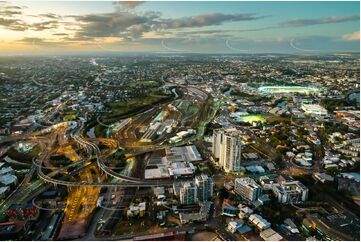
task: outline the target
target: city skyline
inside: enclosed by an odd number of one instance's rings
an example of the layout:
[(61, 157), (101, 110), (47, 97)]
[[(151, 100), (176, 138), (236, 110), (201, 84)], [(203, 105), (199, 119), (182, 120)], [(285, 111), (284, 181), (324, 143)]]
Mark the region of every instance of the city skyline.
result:
[(1, 40), (0, 51), (4, 54), (33, 54), (66, 53), (103, 52), (127, 53), (131, 52), (198, 53), (236, 53), (240, 54), (259, 53), (306, 53), (329, 52), (359, 52), (359, 2), (218, 2), (112, 2), (108, 1), (96, 2), (61, 2), (1, 1), (0, 6), (0, 28)]

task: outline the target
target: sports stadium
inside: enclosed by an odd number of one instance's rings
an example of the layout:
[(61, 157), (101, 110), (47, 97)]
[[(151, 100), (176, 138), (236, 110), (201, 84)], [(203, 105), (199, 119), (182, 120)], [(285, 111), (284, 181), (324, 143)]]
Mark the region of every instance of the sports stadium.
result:
[(269, 93), (300, 93), (307, 94), (318, 93), (319, 91), (319, 89), (314, 87), (296, 86), (262, 86), (258, 88), (258, 90), (259, 92), (268, 94)]

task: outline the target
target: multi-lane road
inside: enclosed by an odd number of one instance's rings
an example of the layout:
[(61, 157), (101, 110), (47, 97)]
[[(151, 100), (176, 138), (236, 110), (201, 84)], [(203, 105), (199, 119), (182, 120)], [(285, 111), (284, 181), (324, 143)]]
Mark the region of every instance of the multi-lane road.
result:
[[(42, 165), (49, 157), (43, 155), (44, 159), (39, 159), (38, 177), (46, 182), (58, 185), (62, 185), (71, 187), (74, 186), (90, 186), (113, 187), (140, 187), (163, 186), (171, 186), (174, 182), (171, 180), (146, 180), (130, 176), (126, 176), (114, 171), (105, 164), (104, 161), (106, 159), (99, 148), (98, 145), (80, 136), (82, 127), (85, 125), (81, 121), (81, 125), (78, 129), (71, 137), (89, 154), (95, 154), (98, 168), (109, 176), (117, 179), (120, 182), (113, 183), (83, 182), (55, 179), (45, 174), (42, 170)], [(217, 111), (217, 107), (210, 111), (212, 111), (209, 116), (204, 119), (199, 121), (199, 127), (197, 135), (174, 144), (164, 144), (162, 145), (156, 144), (140, 146), (134, 146), (126, 151), (128, 153), (137, 155), (160, 149), (169, 148), (175, 146), (179, 146), (196, 140), (202, 137), (206, 124), (211, 121)], [(196, 96), (204, 102), (207, 102), (210, 98), (208, 94), (194, 87), (190, 87), (187, 93), (192, 96)]]
[[(100, 148), (101, 138), (84, 138), (82, 135), (84, 124), (82, 120), (78, 121), (78, 126), (76, 130), (70, 130), (70, 140), (64, 139), (60, 139), (60, 135), (65, 137), (67, 130), (52, 130), (49, 134), (44, 134), (39, 132), (33, 133), (29, 133), (0, 140), (0, 145), (10, 145), (21, 140), (33, 139), (37, 141), (41, 150), (39, 157), (32, 162), (31, 171), (23, 181), (17, 188), (0, 206), (0, 210), (4, 211), (9, 208), (12, 204), (23, 203), (34, 200), (37, 196), (54, 185), (58, 185), (70, 187), (108, 187), (108, 189), (117, 188), (133, 188), (163, 186), (172, 186), (174, 182), (170, 179), (166, 180), (147, 180), (131, 176), (126, 176), (114, 171), (106, 165), (107, 158), (112, 154), (111, 150), (124, 149), (126, 153), (134, 156), (161, 149), (187, 144), (201, 139), (204, 133), (205, 127), (214, 117), (218, 109), (217, 105), (213, 106), (213, 101), (209, 94), (195, 87), (181, 87), (185, 89), (183, 95), (176, 97), (187, 98), (196, 97), (199, 103), (201, 103), (199, 113), (196, 124), (197, 134), (183, 140), (177, 143), (170, 143), (162, 144), (164, 140), (161, 140), (149, 145), (143, 145), (127, 147), (119, 147), (119, 141), (115, 140), (118, 147), (109, 146), (108, 149)], [(79, 150), (82, 154), (87, 154), (88, 158), (84, 157), (80, 161), (74, 162), (64, 167), (58, 167), (51, 164), (50, 159), (56, 152), (57, 148), (61, 146), (70, 145), (74, 147), (74, 143), (78, 144)], [(94, 165), (103, 173), (112, 178), (110, 182), (91, 180), (78, 180), (74, 179), (85, 169)], [(138, 122), (126, 133), (134, 139), (139, 139), (135, 129), (139, 129), (139, 127), (146, 124), (149, 121), (141, 115), (137, 115)], [(93, 235), (96, 228), (96, 223), (92, 222), (90, 232), (86, 236), (87, 239), (93, 239)], [(151, 110), (145, 112), (150, 115), (157, 108), (152, 106)], [(33, 174), (37, 174), (38, 180), (32, 180)], [(96, 216), (102, 217), (104, 213), (100, 213)], [(187, 118), (183, 115), (178, 115), (183, 118)]]

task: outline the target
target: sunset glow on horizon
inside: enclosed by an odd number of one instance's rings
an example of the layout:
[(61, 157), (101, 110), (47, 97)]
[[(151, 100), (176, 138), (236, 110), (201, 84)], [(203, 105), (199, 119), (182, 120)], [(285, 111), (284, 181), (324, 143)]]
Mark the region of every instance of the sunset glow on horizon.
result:
[(102, 52), (106, 51), (127, 52), (168, 52), (211, 53), (286, 53), (314, 51), (327, 52), (359, 52), (359, 2), (218, 2), (106, 2), (61, 2), (1, 1), (0, 6), (0, 50), (2, 54), (30, 54), (76, 52)]

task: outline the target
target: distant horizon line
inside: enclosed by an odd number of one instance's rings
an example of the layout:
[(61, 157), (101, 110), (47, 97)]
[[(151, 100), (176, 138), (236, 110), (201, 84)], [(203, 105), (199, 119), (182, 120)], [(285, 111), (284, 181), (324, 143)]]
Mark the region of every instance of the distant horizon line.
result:
[(356, 54), (360, 55), (360, 51), (337, 51), (333, 52), (329, 51), (309, 52), (261, 52), (247, 53), (241, 53), (219, 52), (159, 52), (161, 51), (155, 52), (151, 51), (147, 52), (106, 52), (108, 51), (101, 52), (97, 52), (87, 51), (85, 52), (65, 52), (57, 53), (59, 52), (44, 53), (40, 54), (32, 53), (4, 54), (6, 53), (0, 54), (0, 57), (8, 57), (31, 56), (73, 56), (96, 55), (113, 55), (111, 56), (120, 55), (178, 55), (236, 55), (240, 56), (245, 55), (243, 56), (252, 55), (301, 55), (310, 56), (321, 55), (325, 55), (334, 54), (332, 55), (341, 54), (350, 54), (354, 55)]

